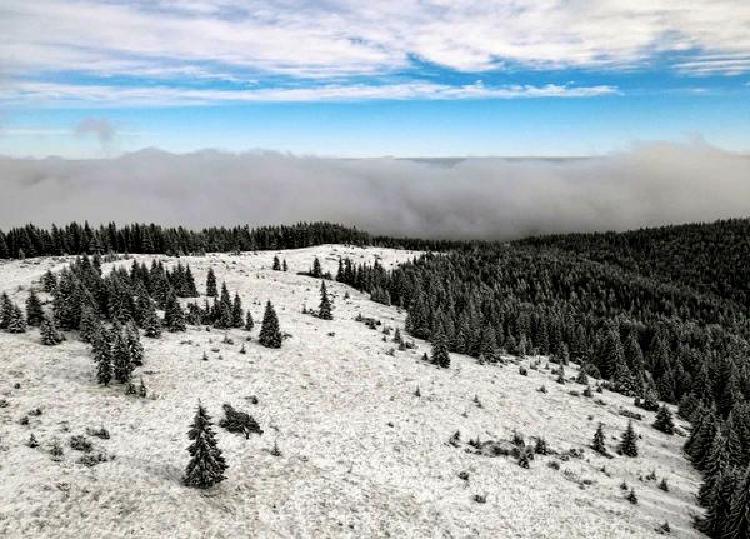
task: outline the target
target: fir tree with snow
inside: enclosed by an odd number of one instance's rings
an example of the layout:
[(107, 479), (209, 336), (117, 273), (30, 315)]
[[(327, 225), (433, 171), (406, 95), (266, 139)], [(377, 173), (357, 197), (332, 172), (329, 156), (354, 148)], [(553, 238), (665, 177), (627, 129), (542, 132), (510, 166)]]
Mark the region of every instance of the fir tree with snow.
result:
[(6, 331), (12, 334), (20, 334), (26, 332), (26, 320), (24, 315), (20, 308), (16, 305), (12, 305), (10, 311), (10, 315)]
[(446, 369), (450, 367), (450, 356), (445, 338), (442, 332), (438, 332), (433, 339), (431, 354), (431, 362), (441, 368), (445, 368)]
[(64, 335), (56, 329), (54, 318), (45, 315), (42, 320), (40, 327), (41, 344), (49, 346), (60, 344), (64, 339)]
[(621, 436), (621, 441), (618, 447), (618, 451), (619, 453), (629, 457), (638, 457), (637, 438), (631, 419), (628, 423), (626, 429)]
[(261, 326), (259, 338), (260, 344), (267, 348), (280, 348), (282, 339), (279, 327), (279, 322), (273, 306), (269, 299), (266, 304), (264, 316)]
[(592, 446), (593, 450), (602, 455), (606, 455), (607, 454), (605, 442), (605, 437), (603, 429), (603, 425), (600, 421), (596, 430), (593, 440)]
[(252, 315), (248, 310), (245, 317), (245, 322), (244, 329), (248, 331), (252, 331), (255, 325)]
[(243, 328), (243, 312), (242, 305), (239, 293), (235, 293), (234, 299), (231, 312), (231, 328)]
[(224, 474), (228, 467), (217, 444), (211, 425), (211, 418), (200, 403), (187, 437), (193, 441), (188, 448), (190, 459), (186, 467), (185, 474), (183, 481), (186, 486), (203, 489), (209, 488), (221, 482), (226, 478)]
[(213, 269), (214, 268), (210, 267), (207, 273), (206, 284), (206, 295), (210, 297), (216, 297), (217, 293), (216, 281), (216, 277)]
[(35, 290), (32, 288), (26, 302), (26, 321), (28, 326), (38, 326), (41, 324), (44, 313), (41, 302)]
[(325, 320), (332, 320), (333, 318), (331, 311), (331, 304), (327, 292), (326, 288), (325, 281), (322, 280), (320, 290), (321, 297), (318, 314), (318, 318)]
[(673, 420), (671, 411), (667, 407), (666, 405), (662, 405), (656, 415), (653, 425), (654, 428), (666, 434), (672, 435), (675, 431), (675, 426)]

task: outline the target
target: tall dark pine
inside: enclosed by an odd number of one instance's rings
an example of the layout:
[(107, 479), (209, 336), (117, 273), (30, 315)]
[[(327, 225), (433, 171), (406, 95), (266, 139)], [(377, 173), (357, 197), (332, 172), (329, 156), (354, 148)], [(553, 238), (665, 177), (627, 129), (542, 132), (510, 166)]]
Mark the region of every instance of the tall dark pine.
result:
[(442, 332), (438, 332), (433, 339), (431, 358), (432, 363), (442, 368), (449, 368), (450, 364), (450, 356), (445, 338)]
[(217, 296), (216, 277), (213, 268), (209, 268), (207, 275), (206, 284), (206, 295), (213, 297)]
[(7, 293), (3, 292), (0, 298), (0, 329), (4, 329), (7, 330), (9, 323), (11, 317), (13, 312), (13, 305)]
[(316, 278), (320, 278), (322, 275), (322, 273), (320, 261), (316, 256), (313, 263), (312, 271), (311, 269), (311, 275)]
[(34, 289), (32, 288), (26, 302), (26, 318), (28, 326), (38, 326), (41, 324), (44, 313), (40, 300)]
[(41, 341), (43, 345), (51, 346), (59, 344), (64, 340), (64, 336), (56, 329), (54, 318), (44, 315), (40, 327), (40, 331)]
[(91, 343), (94, 335), (100, 323), (99, 318), (93, 307), (86, 305), (82, 309), (79, 333), (79, 338), (82, 342)]
[(269, 300), (266, 305), (260, 332), (259, 339), (260, 344), (268, 348), (281, 348), (281, 336), (279, 326), (279, 322), (273, 306)]
[(744, 476), (738, 483), (731, 500), (731, 507), (724, 537), (727, 539), (745, 539), (750, 537), (750, 466), (747, 466)]
[(625, 456), (634, 457), (638, 457), (637, 440), (637, 436), (634, 429), (632, 421), (629, 421), (626, 429), (621, 436), (621, 441), (618, 448), (619, 452)]
[(272, 268), (273, 270), (280, 271), (281, 269), (281, 265), (279, 257), (276, 255), (275, 255), (273, 260), (273, 264)]
[(113, 375), (112, 360), (112, 348), (111, 335), (110, 331), (100, 324), (92, 337), (92, 351), (96, 365), (96, 373), (98, 384), (108, 385), (112, 379)]
[(592, 448), (598, 453), (603, 455), (607, 454), (605, 442), (605, 437), (603, 429), (603, 424), (600, 422), (595, 433), (593, 440)]
[(320, 290), (321, 298), (318, 315), (320, 319), (327, 320), (332, 320), (331, 305), (327, 292), (326, 288), (325, 281), (322, 280)]
[(175, 296), (170, 292), (167, 298), (167, 301), (165, 307), (165, 315), (164, 324), (171, 333), (182, 331), (185, 331), (186, 327), (184, 312)]
[(113, 373), (116, 380), (120, 383), (129, 383), (134, 367), (126, 338), (121, 331), (117, 331), (114, 337), (113, 350)]
[(186, 467), (185, 474), (183, 480), (185, 485), (191, 487), (205, 489), (212, 487), (225, 479), (224, 473), (228, 468), (221, 451), (218, 447), (212, 430), (210, 417), (200, 403), (193, 422), (187, 436), (193, 441), (188, 448), (191, 457)]
[(236, 328), (243, 328), (243, 312), (241, 300), (239, 294), (235, 293), (231, 314), (231, 327)]
[(12, 305), (11, 312), (6, 330), (8, 333), (19, 334), (26, 332), (26, 320), (23, 313), (20, 308), (16, 305)]
[(675, 427), (670, 410), (664, 404), (659, 410), (656, 415), (655, 422), (653, 423), (653, 427), (658, 430), (667, 434), (672, 435), (675, 431)]
[(254, 328), (255, 324), (252, 315), (250, 311), (249, 310), (246, 314), (245, 321), (245, 327), (244, 325), (245, 330), (250, 331)]

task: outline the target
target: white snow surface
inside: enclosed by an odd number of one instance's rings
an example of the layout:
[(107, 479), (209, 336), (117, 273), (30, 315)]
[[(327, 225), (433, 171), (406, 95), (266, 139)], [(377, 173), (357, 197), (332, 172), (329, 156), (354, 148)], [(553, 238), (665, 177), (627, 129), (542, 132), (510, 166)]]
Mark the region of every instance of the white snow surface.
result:
[[(657, 537), (656, 527), (667, 520), (675, 537), (695, 537), (690, 518), (700, 511), (693, 500), (700, 479), (681, 453), (684, 436), (667, 436), (651, 428), (653, 413), (634, 423), (640, 436), (638, 457), (607, 459), (588, 449), (598, 422), (603, 422), (612, 453), (628, 420), (617, 412), (622, 407), (634, 410), (632, 400), (606, 391), (591, 398), (569, 395), (584, 388), (574, 383), (558, 385), (545, 363), (522, 377), (517, 365), (480, 366), (473, 358), (453, 354), (450, 370), (440, 370), (420, 359), (430, 346), (417, 339), (417, 349), (386, 354), (394, 343), (384, 342), (382, 333), (354, 320), (358, 313), (403, 329), (404, 314), (336, 282), (326, 283), (334, 301), (334, 321), (324, 321), (301, 313), (302, 307), (318, 308), (320, 281), (294, 273), (308, 270), (315, 256), (334, 274), (339, 256), (349, 256), (357, 263), (379, 259), (387, 268), (416, 256), (417, 252), (325, 245), (298, 250), (182, 257), (191, 267), (201, 293), (209, 267), (239, 295), (258, 323), (253, 331), (229, 330), (234, 345), (221, 343), (225, 332), (190, 326), (186, 333), (164, 334), (160, 340), (141, 339), (146, 349), (145, 365), (136, 370), (136, 381), (142, 377), (152, 398), (128, 397), (121, 385), (97, 386), (89, 348), (71, 333), (61, 346), (42, 347), (37, 328), (19, 336), (0, 332), (0, 398), (8, 402), (0, 411), (0, 536), (67, 538), (413, 537), (496, 538)], [(248, 438), (213, 427), (229, 467), (226, 480), (208, 492), (187, 488), (180, 482), (188, 458), (186, 433), (200, 399), (218, 424), (225, 402), (253, 415), (266, 433)], [(510, 439), (514, 428), (528, 439), (544, 435), (550, 448), (560, 451), (583, 447), (584, 458), (561, 461), (557, 456), (538, 456), (525, 471), (511, 458), (480, 456), (465, 451), (468, 438)], [(71, 260), (61, 257), (0, 263), (0, 285), (21, 305), (29, 288), (49, 268), (58, 270)], [(83, 453), (69, 448), (69, 436), (103, 426), (111, 432), (109, 441), (88, 436), (96, 451), (116, 458), (89, 468), (76, 462)], [(282, 331), (290, 334), (280, 350), (264, 349), (256, 341), (266, 299), (275, 304)], [(290, 264), (288, 273), (270, 270), (275, 253)], [(59, 461), (51, 459), (49, 447), (57, 438), (66, 452)], [(624, 499), (623, 482), (637, 491), (637, 506)], [(43, 411), (25, 426), (17, 421), (35, 407)], [(135, 256), (139, 262), (159, 258), (171, 267), (178, 259), (161, 256)], [(463, 445), (457, 449), (446, 442), (459, 429)], [(25, 444), (33, 432), (41, 445), (33, 450)], [(667, 478), (669, 493), (656, 488), (660, 478)], [(474, 494), (486, 495), (486, 504), (474, 502)], [(269, 454), (276, 440), (282, 456)], [(569, 366), (566, 375), (576, 376), (576, 366)], [(247, 398), (253, 394), (260, 400), (255, 406)], [(469, 481), (458, 478), (461, 471), (469, 473)], [(653, 470), (656, 482), (643, 478)], [(238, 353), (244, 341), (248, 354)]]

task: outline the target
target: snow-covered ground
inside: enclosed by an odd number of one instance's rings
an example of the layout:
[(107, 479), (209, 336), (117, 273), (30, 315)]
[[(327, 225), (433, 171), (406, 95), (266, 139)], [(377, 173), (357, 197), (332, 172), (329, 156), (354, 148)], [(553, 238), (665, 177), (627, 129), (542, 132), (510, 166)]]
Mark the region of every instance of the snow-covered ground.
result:
[[(201, 292), (210, 266), (260, 322), (267, 298), (275, 304), (282, 331), (291, 334), (279, 351), (259, 347), (255, 328), (245, 356), (238, 352), (248, 333), (239, 329), (228, 332), (235, 344), (221, 344), (225, 332), (192, 327), (184, 334), (164, 334), (160, 340), (142, 339), (147, 352), (145, 365), (137, 370), (153, 399), (130, 398), (118, 384), (108, 388), (96, 385), (87, 346), (72, 338), (57, 347), (42, 347), (36, 328), (21, 336), (0, 333), (0, 398), (8, 402), (0, 411), (0, 537), (168, 537), (172, 538), (317, 537), (651, 537), (659, 524), (668, 521), (675, 537), (698, 536), (690, 524), (699, 477), (680, 453), (684, 437), (663, 435), (652, 428), (653, 414), (634, 424), (639, 435), (640, 457), (606, 459), (588, 449), (597, 424), (603, 421), (611, 452), (628, 420), (617, 412), (622, 407), (633, 410), (632, 400), (605, 391), (593, 399), (569, 394), (584, 387), (572, 383), (558, 385), (542, 359), (541, 368), (521, 377), (518, 366), (481, 366), (469, 357), (453, 355), (450, 370), (439, 370), (419, 359), (429, 346), (417, 340), (418, 349), (387, 354), (394, 344), (355, 320), (357, 314), (382, 320), (384, 325), (403, 328), (404, 314), (379, 304), (339, 283), (328, 283), (334, 298), (334, 321), (323, 321), (301, 313), (302, 305), (317, 309), (320, 282), (293, 272), (307, 270), (318, 255), (325, 270), (336, 271), (338, 256), (350, 256), (355, 262), (380, 260), (387, 267), (415, 256), (412, 252), (327, 245), (277, 253), (289, 263), (289, 273), (269, 270), (275, 251), (181, 258), (190, 264)], [(245, 439), (216, 427), (217, 438), (229, 465), (227, 480), (208, 492), (185, 488), (180, 481), (188, 457), (186, 433), (199, 398), (218, 423), (225, 402), (253, 415), (266, 433)], [(467, 453), (469, 437), (510, 439), (514, 429), (526, 437), (544, 436), (553, 450), (585, 449), (584, 458), (537, 457), (525, 471), (510, 457), (495, 458)], [(63, 258), (0, 264), (0, 284), (20, 305), (30, 284), (49, 267), (60, 269)], [(116, 458), (89, 468), (76, 462), (83, 454), (68, 447), (69, 436), (103, 426), (111, 432), (109, 441), (89, 436), (95, 450)], [(56, 437), (66, 450), (60, 461), (52, 460), (48, 450)], [(635, 487), (639, 504), (630, 505), (619, 485)], [(17, 421), (35, 407), (43, 412), (24, 426)], [(457, 429), (461, 431), (461, 448), (446, 443)], [(32, 432), (42, 445), (33, 450), (25, 445)], [(669, 493), (656, 488), (661, 478), (667, 478)], [(476, 493), (487, 497), (484, 505), (473, 500)], [(269, 454), (276, 440), (282, 455)], [(653, 470), (657, 481), (644, 479)], [(536, 391), (544, 383), (547, 394)]]

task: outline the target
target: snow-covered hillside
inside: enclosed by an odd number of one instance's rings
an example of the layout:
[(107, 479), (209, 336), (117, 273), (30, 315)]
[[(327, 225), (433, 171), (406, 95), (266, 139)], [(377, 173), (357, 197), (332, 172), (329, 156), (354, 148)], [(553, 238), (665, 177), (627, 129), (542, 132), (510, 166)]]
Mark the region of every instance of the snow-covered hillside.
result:
[[(619, 409), (635, 410), (630, 399), (605, 391), (590, 398), (570, 394), (584, 387), (573, 383), (557, 384), (544, 359), (524, 377), (513, 362), (503, 366), (478, 365), (473, 358), (453, 355), (450, 370), (440, 370), (420, 359), (430, 346), (419, 340), (415, 350), (389, 352), (395, 345), (379, 331), (384, 327), (403, 328), (404, 316), (397, 308), (380, 305), (340, 283), (327, 283), (334, 298), (334, 321), (325, 321), (301, 313), (303, 306), (318, 308), (320, 282), (294, 272), (309, 270), (315, 256), (334, 274), (339, 256), (391, 266), (417, 255), (412, 252), (327, 245), (299, 250), (180, 258), (189, 263), (201, 292), (209, 266), (259, 322), (266, 299), (274, 302), (283, 333), (290, 334), (279, 351), (257, 345), (258, 331), (229, 330), (233, 344), (224, 344), (224, 332), (191, 326), (186, 333), (163, 334), (160, 340), (143, 339), (147, 361), (135, 373), (147, 386), (150, 399), (127, 396), (121, 385), (97, 386), (89, 348), (71, 336), (61, 346), (42, 347), (37, 328), (20, 335), (0, 334), (0, 427), (0, 537), (172, 537), (176, 538), (307, 537), (650, 537), (666, 521), (675, 537), (698, 536), (690, 524), (699, 477), (682, 455), (683, 436), (667, 436), (651, 428), (654, 414), (637, 410), (646, 417), (634, 423), (639, 439), (639, 457), (607, 459), (588, 449), (598, 422), (603, 422), (611, 453), (628, 421)], [(227, 480), (209, 492), (186, 488), (180, 481), (188, 458), (186, 433), (199, 399), (218, 423), (224, 402), (251, 414), (266, 432), (246, 438), (214, 427), (228, 464)], [(514, 430), (528, 439), (541, 435), (558, 455), (537, 456), (525, 470), (513, 458), (475, 455), (467, 443), (470, 438), (511, 440)], [(49, 267), (62, 268), (63, 258), (0, 264), (0, 284), (21, 306), (28, 288)], [(98, 452), (114, 458), (90, 467), (77, 462), (82, 453), (69, 447), (70, 436), (104, 426), (111, 439), (87, 436)], [(358, 314), (383, 321), (376, 331), (355, 320)], [(275, 253), (288, 262), (289, 272), (270, 270)], [(66, 452), (53, 460), (48, 449), (57, 438)], [(635, 506), (624, 498), (632, 486), (639, 500)], [(457, 429), (462, 434), (458, 448), (448, 442)], [(33, 449), (25, 445), (33, 432), (41, 445)], [(584, 449), (583, 457), (560, 456), (572, 449)], [(29, 415), (28, 426), (18, 421), (37, 407), (42, 415)], [(668, 493), (657, 487), (663, 477), (669, 485)], [(565, 374), (574, 378), (577, 369), (570, 365)], [(275, 441), (282, 455), (270, 454)], [(178, 259), (157, 257), (172, 265)], [(244, 342), (248, 353), (238, 353)]]

